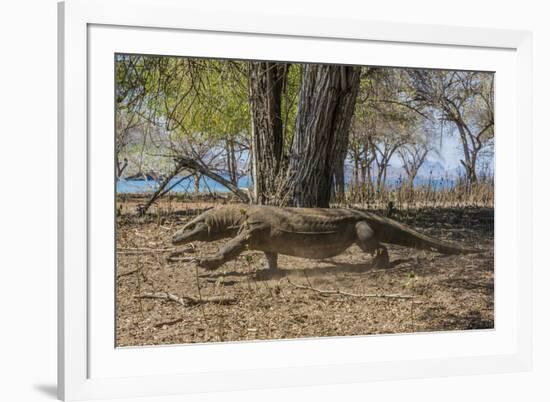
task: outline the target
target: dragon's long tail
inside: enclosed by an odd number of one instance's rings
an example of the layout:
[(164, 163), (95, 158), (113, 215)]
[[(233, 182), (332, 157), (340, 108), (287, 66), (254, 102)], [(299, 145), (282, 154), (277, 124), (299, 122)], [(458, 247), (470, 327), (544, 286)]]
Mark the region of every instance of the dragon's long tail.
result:
[(378, 233), (380, 242), (427, 250), (434, 250), (444, 254), (465, 254), (482, 252), (483, 250), (474, 248), (470, 248), (457, 244), (439, 240), (421, 233), (394, 220), (376, 215), (365, 211), (359, 211), (366, 215), (368, 223), (373, 226)]

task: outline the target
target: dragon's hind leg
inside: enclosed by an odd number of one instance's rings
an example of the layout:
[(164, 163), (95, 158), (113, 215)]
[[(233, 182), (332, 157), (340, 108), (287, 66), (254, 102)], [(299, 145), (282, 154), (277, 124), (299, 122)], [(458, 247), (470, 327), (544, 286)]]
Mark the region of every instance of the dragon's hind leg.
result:
[(246, 249), (251, 236), (251, 231), (245, 230), (225, 244), (215, 255), (199, 259), (198, 264), (201, 267), (208, 269), (215, 269), (222, 265), (226, 262), (235, 258)]
[(389, 256), (387, 248), (383, 245), (379, 243), (379, 246), (375, 253), (372, 263), (374, 267), (381, 268), (388, 268), (390, 265)]
[(380, 243), (373, 229), (367, 223), (363, 221), (356, 224), (356, 234), (357, 238), (356, 242), (362, 251), (370, 253), (373, 257), (373, 266), (380, 268), (385, 268), (389, 266), (389, 257), (387, 248)]
[(268, 269), (272, 272), (276, 271), (278, 268), (277, 262), (278, 258), (278, 254), (277, 253), (269, 252), (264, 252), (265, 255), (267, 260), (267, 265)]

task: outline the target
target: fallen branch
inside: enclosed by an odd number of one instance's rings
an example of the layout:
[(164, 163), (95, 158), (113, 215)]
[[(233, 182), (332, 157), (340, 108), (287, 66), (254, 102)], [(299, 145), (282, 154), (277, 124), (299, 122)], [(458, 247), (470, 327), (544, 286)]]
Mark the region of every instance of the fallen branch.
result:
[(155, 326), (153, 327), (160, 328), (166, 326), (173, 325), (181, 322), (184, 321), (184, 318), (178, 318), (173, 320), (161, 322), (153, 325)]
[(129, 247), (125, 248), (117, 248), (117, 251), (143, 251), (160, 252), (164, 252), (173, 251), (177, 249), (175, 247), (165, 248), (155, 248), (141, 247), (137, 247), (131, 248), (133, 247)]
[(118, 248), (117, 250), (117, 254), (135, 255), (136, 254), (147, 254), (152, 253), (152, 254), (169, 252), (173, 252), (176, 248), (165, 248), (161, 249), (145, 248)]
[(179, 261), (188, 262), (189, 257), (186, 257), (182, 259), (178, 258), (177, 257), (181, 256), (187, 253), (194, 253), (195, 251), (195, 247), (191, 244), (188, 245), (188, 246), (182, 249), (176, 250), (171, 253), (167, 258), (168, 263), (169, 262), (174, 262)]
[(287, 277), (287, 280), (289, 284), (298, 289), (311, 290), (323, 295), (339, 295), (360, 298), (381, 298), (404, 299), (410, 299), (414, 298), (414, 296), (395, 294), (357, 294), (343, 291), (339, 290), (326, 290), (314, 288), (312, 285), (302, 285), (294, 283)]
[[(143, 216), (151, 206), (157, 199), (161, 197), (169, 191), (173, 186), (168, 190), (165, 191), (165, 188), (169, 185), (170, 181), (180, 173), (184, 168), (183, 163), (177, 163), (173, 171), (164, 178), (155, 192), (154, 192), (145, 205), (141, 206), (140, 204), (137, 209), (138, 215)], [(181, 181), (186, 178), (183, 178)]]
[(237, 186), (230, 181), (226, 179), (222, 176), (216, 173), (211, 170), (204, 164), (196, 160), (182, 156), (176, 158), (178, 167), (182, 169), (184, 168), (192, 170), (210, 178), (225, 187), (233, 193), (243, 202), (247, 203), (251, 200), (247, 193), (242, 190)]
[(159, 292), (153, 293), (147, 292), (135, 297), (139, 298), (160, 299), (175, 302), (183, 306), (197, 305), (207, 303), (231, 304), (237, 301), (234, 297), (226, 296), (213, 296), (207, 297), (197, 298), (190, 296), (185, 295), (180, 297), (176, 295), (166, 292)]
[(167, 262), (196, 262), (199, 260), (195, 257), (168, 257), (167, 260)]
[(135, 273), (139, 271), (139, 269), (135, 269), (130, 271), (124, 272), (117, 274), (117, 278), (118, 278), (130, 275)]

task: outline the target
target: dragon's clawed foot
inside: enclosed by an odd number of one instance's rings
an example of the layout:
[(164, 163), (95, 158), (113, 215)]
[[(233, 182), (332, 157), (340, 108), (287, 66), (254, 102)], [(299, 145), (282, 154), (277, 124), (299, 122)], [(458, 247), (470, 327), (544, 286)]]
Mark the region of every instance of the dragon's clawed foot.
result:
[(387, 250), (385, 247), (381, 248), (376, 249), (372, 263), (372, 266), (376, 268), (387, 268), (390, 266), (389, 255)]

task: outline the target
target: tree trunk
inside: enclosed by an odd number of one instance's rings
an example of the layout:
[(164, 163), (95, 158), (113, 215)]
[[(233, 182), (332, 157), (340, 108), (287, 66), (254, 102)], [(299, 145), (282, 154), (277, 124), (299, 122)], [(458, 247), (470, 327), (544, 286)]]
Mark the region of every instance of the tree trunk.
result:
[(254, 187), (254, 201), (259, 204), (268, 204), (273, 202), (277, 187), (277, 178), (281, 169), (284, 143), (281, 110), (282, 93), (288, 69), (286, 64), (265, 62), (251, 62), (249, 69), (249, 100), (251, 113), (252, 131), (252, 171)]
[(458, 129), (463, 148), (464, 159), (460, 161), (465, 169), (468, 186), (472, 184), (477, 182), (476, 167), (476, 154), (472, 151), (470, 149), (468, 141), (468, 136), (467, 129), (462, 125), (460, 121), (454, 121), (454, 122)]
[(388, 161), (384, 166), (382, 180), (383, 188), (386, 189), (387, 175), (387, 173)]
[(353, 172), (353, 192), (355, 200), (353, 201), (357, 201), (357, 196), (359, 193), (359, 157), (357, 152), (354, 152), (353, 157), (354, 157)]
[(238, 183), (237, 170), (237, 163), (235, 153), (235, 149), (233, 139), (229, 138), (226, 142), (227, 166), (228, 173), (230, 181), (235, 185), (239, 184)]
[(200, 190), (200, 181), (201, 177), (200, 174), (196, 174), (192, 177), (194, 177), (194, 190), (195, 194), (199, 194)]
[(341, 155), (337, 160), (334, 169), (334, 201), (340, 203), (344, 203), (346, 198), (345, 193), (345, 155)]
[(383, 155), (381, 160), (378, 164), (377, 174), (376, 185), (376, 189), (378, 193), (380, 193), (382, 189), (382, 182), (384, 178), (385, 174), (386, 166), (386, 160), (384, 156)]
[[(370, 146), (370, 141), (366, 141), (363, 146), (364, 148), (365, 161), (364, 162), (365, 166), (363, 171), (364, 185), (364, 198), (368, 201), (370, 194), (374, 191), (373, 174), (373, 169), (372, 165), (376, 159), (375, 156), (375, 151), (371, 145)], [(371, 154), (369, 157), (369, 153)]]
[(304, 69), (298, 107), (294, 140), (292, 145), (287, 178), (284, 184), (281, 202), (284, 204), (299, 207), (329, 207), (335, 168), (348, 147), (349, 130), (359, 85), (360, 67), (323, 65), (306, 65)]
[(371, 171), (370, 164), (367, 163), (369, 162), (364, 162), (361, 167), (363, 168), (361, 169), (362, 175), (362, 193), (363, 201), (367, 199), (371, 188), (372, 187), (371, 182)]

